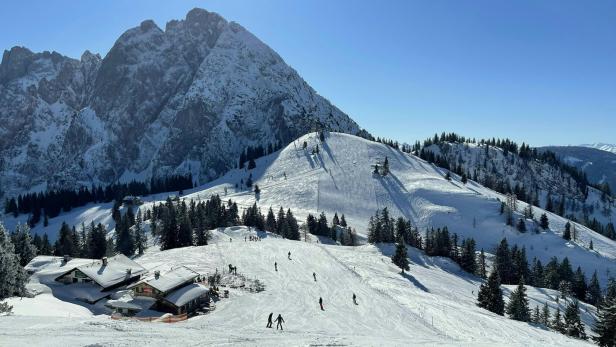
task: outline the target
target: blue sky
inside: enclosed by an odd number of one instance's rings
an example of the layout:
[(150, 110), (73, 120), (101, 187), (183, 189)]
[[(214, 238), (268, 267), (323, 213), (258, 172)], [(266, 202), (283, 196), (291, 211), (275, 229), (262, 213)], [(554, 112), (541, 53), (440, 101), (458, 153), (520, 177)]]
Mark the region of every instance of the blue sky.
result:
[(299, 1), (279, 0), (161, 1), (149, 0), (111, 1), (21, 1), (3, 2), (0, 14), (0, 48), (7, 49), (15, 45), (25, 46), (35, 51), (52, 50), (77, 58), (87, 49), (104, 55), (122, 32), (146, 19), (153, 19), (161, 28), (170, 19), (183, 18), (190, 8), (200, 7), (219, 13), (229, 20), (237, 21), (273, 48), (319, 92), (374, 134), (410, 142), (430, 136), (435, 132), (454, 131), (472, 137), (508, 137), (535, 145), (616, 142), (616, 1), (525, 1), (443, 1), (439, 0), (421, 1)]

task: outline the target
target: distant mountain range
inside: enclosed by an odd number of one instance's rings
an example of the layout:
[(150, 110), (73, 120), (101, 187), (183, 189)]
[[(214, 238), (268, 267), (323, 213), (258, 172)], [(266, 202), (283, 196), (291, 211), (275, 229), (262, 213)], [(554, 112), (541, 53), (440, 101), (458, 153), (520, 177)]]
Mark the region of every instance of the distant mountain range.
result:
[(153, 176), (191, 173), (196, 181), (203, 182), (218, 176), (237, 165), (240, 152), (251, 146), (283, 145), (318, 127), (353, 134), (360, 130), (356, 123), (313, 89), (273, 50), (237, 23), (227, 21), (218, 14), (195, 8), (182, 20), (171, 20), (163, 30), (149, 19), (121, 35), (104, 58), (86, 51), (79, 61), (54, 52), (35, 53), (23, 47), (15, 47), (4, 52), (0, 66), (0, 195), (14, 195), (23, 191), (106, 184), (118, 181), (146, 180)]
[(597, 149), (610, 152), (612, 153), (616, 153), (616, 145), (612, 144), (600, 143), (595, 143), (591, 144), (583, 144), (580, 146), (585, 147), (593, 148)]

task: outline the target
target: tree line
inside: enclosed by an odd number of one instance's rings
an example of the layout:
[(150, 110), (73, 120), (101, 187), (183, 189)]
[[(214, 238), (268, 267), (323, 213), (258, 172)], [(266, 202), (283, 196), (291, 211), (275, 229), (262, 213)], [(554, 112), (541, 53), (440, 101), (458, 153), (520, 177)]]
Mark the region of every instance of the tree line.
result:
[(21, 194), (5, 201), (5, 213), (12, 213), (15, 217), (20, 214), (30, 214), (29, 223), (31, 227), (39, 223), (42, 218), (46, 227), (48, 223), (47, 219), (58, 216), (61, 212), (68, 212), (74, 208), (83, 206), (88, 203), (95, 203), (110, 202), (114, 200), (120, 200), (127, 195), (140, 196), (170, 191), (179, 191), (193, 187), (192, 174), (184, 176), (176, 175), (160, 178), (152, 178), (149, 183), (134, 181), (127, 183), (118, 183), (104, 186), (81, 187), (77, 189), (65, 189), (49, 190), (44, 192)]

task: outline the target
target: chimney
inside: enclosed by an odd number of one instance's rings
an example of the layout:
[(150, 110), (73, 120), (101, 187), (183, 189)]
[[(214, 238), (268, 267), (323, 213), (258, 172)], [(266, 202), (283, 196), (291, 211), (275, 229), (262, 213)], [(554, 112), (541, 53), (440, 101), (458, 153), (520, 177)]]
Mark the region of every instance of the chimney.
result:
[(63, 258), (63, 263), (68, 263), (70, 260), (70, 255), (64, 255)]
[(102, 264), (103, 266), (107, 266), (108, 265), (108, 261), (107, 257), (103, 257), (102, 260)]
[(154, 274), (155, 274), (155, 279), (159, 279), (160, 275), (160, 271), (156, 270)]

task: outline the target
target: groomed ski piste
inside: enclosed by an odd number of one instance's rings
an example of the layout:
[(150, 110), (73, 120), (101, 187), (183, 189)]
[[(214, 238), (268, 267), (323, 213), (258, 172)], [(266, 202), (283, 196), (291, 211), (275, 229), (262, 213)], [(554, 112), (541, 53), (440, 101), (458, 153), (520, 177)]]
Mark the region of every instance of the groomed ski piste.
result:
[[(229, 263), (237, 266), (239, 274), (262, 281), (266, 289), (258, 294), (230, 288), (230, 297), (219, 301), (214, 312), (174, 324), (111, 320), (107, 314), (95, 315), (87, 305), (61, 301), (37, 286), (43, 293), (32, 298), (13, 298), (8, 301), (14, 307), (14, 315), (0, 318), (0, 345), (131, 345), (137, 343), (149, 345), (411, 345), (580, 345), (585, 343), (530, 324), (517, 322), (476, 307), (476, 294), (482, 280), (461, 270), (448, 259), (426, 256), (420, 251), (409, 247), (410, 269), (404, 276), (390, 261), (393, 245), (366, 245), (347, 247), (329, 244), (324, 238), (318, 244), (314, 236), (307, 242), (290, 241), (260, 231), (261, 242), (245, 242), (244, 237), (258, 233), (243, 226), (214, 230), (209, 246), (192, 247), (161, 251), (154, 245), (135, 260), (147, 269), (185, 265), (201, 273), (223, 272)], [(447, 181), (442, 170), (413, 156), (401, 153), (387, 146), (345, 134), (329, 133), (322, 144), (315, 133), (302, 137), (281, 151), (257, 160), (257, 167), (250, 171), (234, 170), (217, 180), (187, 192), (183, 199), (206, 199), (213, 194), (235, 201), (243, 208), (257, 201), (254, 192), (235, 187), (251, 173), (261, 191), (257, 203), (265, 213), (267, 208), (290, 208), (301, 222), (310, 213), (345, 214), (348, 224), (364, 237), (369, 219), (378, 208), (388, 207), (392, 214), (408, 217), (423, 233), (426, 227), (447, 227), (461, 237), (473, 237), (477, 242), (477, 248), (492, 252), (499, 241), (506, 236), (510, 245), (525, 246), (530, 261), (535, 255), (545, 263), (553, 256), (568, 257), (574, 267), (581, 266), (588, 278), (596, 268), (603, 287), (608, 279), (608, 271), (616, 269), (616, 243), (577, 224), (578, 243), (564, 241), (560, 234), (567, 220), (548, 213), (551, 230), (537, 234), (530, 232), (522, 234), (505, 225), (498, 206), (504, 197), (471, 181), (464, 186), (454, 174), (452, 181)], [(556, 301), (557, 291), (527, 287), (531, 308), (547, 302), (553, 313), (557, 306), (564, 310), (565, 300)], [(90, 205), (70, 212), (69, 224), (88, 223), (93, 208), (99, 220), (107, 218), (103, 212), (108, 206)], [(269, 312), (283, 315), (285, 332), (265, 328)], [(384, 177), (372, 175), (373, 165), (383, 161), (387, 155), (392, 173)], [(589, 334), (595, 308), (581, 303), (581, 315)], [(151, 208), (152, 202), (165, 200), (166, 195), (149, 196), (141, 209)], [(60, 224), (68, 214), (50, 220), (50, 226)], [(319, 297), (323, 297), (325, 310), (321, 311), (318, 304)], [(593, 238), (593, 252), (584, 246)], [(353, 292), (358, 296), (358, 306), (352, 303)], [(514, 288), (503, 285), (506, 296)], [(317, 144), (320, 154), (311, 154)], [(535, 207), (535, 216), (544, 212)], [(36, 227), (34, 232), (43, 232), (44, 228)], [(278, 262), (278, 272), (274, 271), (274, 262)]]

